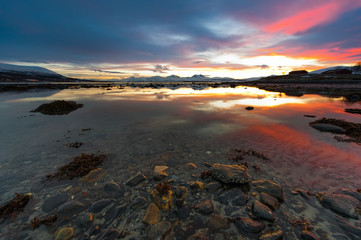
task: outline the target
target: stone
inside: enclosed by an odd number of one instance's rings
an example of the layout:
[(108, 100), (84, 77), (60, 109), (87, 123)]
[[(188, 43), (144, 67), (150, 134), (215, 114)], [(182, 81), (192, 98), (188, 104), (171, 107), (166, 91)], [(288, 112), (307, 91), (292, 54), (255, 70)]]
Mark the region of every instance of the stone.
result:
[(261, 240), (282, 240), (283, 238), (283, 231), (281, 230), (274, 230), (272, 231), (268, 231), (262, 234), (258, 239)]
[(193, 163), (190, 163), (186, 164), (185, 168), (186, 166), (186, 169), (192, 170), (197, 169), (197, 166)]
[(253, 202), (252, 207), (252, 213), (258, 218), (262, 220), (265, 220), (273, 222), (275, 219), (274, 213), (273, 213), (271, 209), (264, 204), (256, 200), (256, 201)]
[(342, 134), (346, 133), (346, 130), (338, 126), (333, 125), (324, 123), (313, 123), (309, 125), (315, 129), (322, 132), (328, 132), (338, 134)]
[(113, 182), (107, 182), (103, 187), (103, 191), (107, 194), (113, 197), (117, 197), (116, 198), (123, 196), (125, 192), (117, 183)]
[(174, 194), (176, 198), (176, 201), (175, 202), (176, 206), (181, 206), (184, 202), (185, 198), (188, 196), (189, 192), (187, 188), (183, 186), (178, 186), (174, 187)]
[(71, 227), (66, 227), (59, 229), (55, 234), (55, 240), (67, 240), (71, 238), (74, 234), (74, 229)]
[(108, 227), (114, 220), (114, 219), (118, 218), (125, 213), (126, 209), (126, 204), (117, 205), (115, 204), (108, 210), (107, 211), (104, 217), (104, 220), (105, 218), (103, 225), (104, 227)]
[(203, 214), (211, 214), (213, 212), (214, 208), (212, 202), (209, 200), (205, 200), (203, 201), (202, 201), (196, 204), (194, 207), (197, 212)]
[(156, 189), (155, 189), (151, 191), (151, 195), (153, 198), (158, 207), (165, 211), (167, 211), (172, 205), (173, 196), (173, 192), (169, 189), (163, 192), (160, 192)]
[(246, 184), (250, 182), (251, 181), (251, 177), (249, 174), (248, 170), (245, 166), (239, 165), (229, 165), (217, 164), (213, 164), (212, 166), (211, 173), (212, 177), (218, 181), (227, 184)]
[(296, 189), (296, 190), (303, 198), (307, 200), (311, 200), (312, 199), (310, 195), (308, 195), (308, 192), (302, 189)]
[(234, 206), (241, 206), (245, 205), (248, 201), (249, 197), (245, 194), (239, 189), (234, 189), (236, 190), (227, 191), (221, 194), (215, 198), (215, 200), (225, 205), (226, 205), (230, 204), (229, 203), (230, 200)]
[(349, 195), (341, 194), (340, 194), (321, 193), (317, 196), (322, 206), (326, 208), (330, 209), (336, 213), (346, 217), (355, 218), (353, 219), (358, 219), (357, 212), (357, 208), (359, 207), (360, 201), (357, 199)]
[(84, 204), (78, 201), (74, 200), (75, 201), (71, 201), (61, 206), (58, 210), (58, 214), (62, 215), (63, 216), (71, 216), (75, 214), (77, 214), (83, 211), (86, 207)]
[(154, 179), (159, 181), (164, 179), (164, 178), (168, 177), (168, 174), (165, 172), (168, 168), (168, 166), (155, 166), (153, 173), (153, 175)]
[(248, 233), (260, 233), (265, 227), (265, 225), (261, 222), (256, 221), (249, 218), (238, 218), (234, 220), (234, 224), (236, 227), (239, 233), (245, 232)]
[(190, 206), (189, 205), (185, 205), (175, 210), (175, 214), (177, 215), (179, 219), (184, 219), (188, 218), (190, 213), (191, 213), (192, 210)]
[(140, 207), (141, 207), (146, 204), (147, 201), (146, 198), (145, 198), (141, 196), (136, 199), (134, 201), (131, 205), (130, 208), (132, 209), (136, 209)]
[(244, 108), (249, 111), (254, 109), (254, 107), (253, 106), (249, 106)]
[(93, 217), (94, 217), (93, 213), (88, 213), (82, 212), (84, 213), (80, 213), (75, 220), (76, 225), (80, 228), (88, 228), (91, 224), (93, 221)]
[(139, 185), (138, 184), (146, 179), (146, 176), (144, 175), (140, 172), (138, 172), (138, 173), (129, 178), (126, 182), (126, 185), (133, 186)]
[(169, 235), (172, 231), (172, 225), (170, 222), (166, 221), (162, 221), (153, 225), (148, 232), (147, 237), (148, 237), (147, 239), (151, 240), (166, 239), (168, 234)]
[(303, 230), (301, 234), (302, 238), (302, 239), (307, 240), (318, 240), (318, 238), (311, 232), (307, 230)]
[(104, 209), (104, 208), (108, 206), (114, 202), (114, 199), (102, 199), (104, 200), (100, 200), (93, 203), (89, 210), (89, 211), (93, 213), (97, 213)]
[(348, 234), (350, 234), (354, 236), (361, 236), (361, 227), (358, 227), (344, 219), (345, 218), (337, 217), (335, 218), (337, 223), (340, 227), (342, 229)]
[(278, 184), (268, 180), (259, 180), (251, 182), (251, 186), (254, 190), (259, 192), (261, 193), (263, 192), (268, 194), (278, 199), (279, 200), (284, 201), (284, 196), (282, 187)]
[(208, 240), (208, 238), (206, 234), (199, 232), (197, 233), (196, 233), (188, 237), (186, 240)]
[(343, 194), (349, 195), (356, 198), (360, 201), (361, 201), (361, 192), (355, 191), (348, 189), (342, 189), (341, 192)]
[(187, 184), (189, 184), (191, 189), (196, 190), (203, 190), (205, 189), (205, 185), (204, 182), (198, 181), (192, 181)]
[(105, 176), (106, 172), (106, 171), (101, 168), (98, 168), (91, 170), (89, 173), (81, 178), (81, 181), (89, 183), (94, 183), (99, 181)]
[(217, 190), (222, 188), (222, 184), (218, 182), (211, 182), (207, 184), (206, 183), (206, 188), (207, 192), (211, 193), (215, 193)]
[(217, 214), (216, 215), (212, 215), (209, 219), (207, 223), (210, 229), (214, 230), (225, 229), (229, 228), (229, 225), (227, 221), (221, 216)]
[(159, 209), (156, 204), (152, 203), (150, 203), (150, 204), (146, 210), (142, 220), (142, 222), (151, 225), (153, 225), (159, 222), (161, 218), (160, 210)]
[(279, 207), (279, 200), (278, 202), (277, 198), (273, 197), (270, 195), (266, 193), (262, 192), (261, 195), (261, 202), (266, 205), (274, 211), (275, 210)]
[(60, 193), (53, 196), (52, 196), (45, 200), (42, 206), (42, 210), (47, 213), (53, 210), (63, 204), (68, 200), (69, 196), (67, 193)]

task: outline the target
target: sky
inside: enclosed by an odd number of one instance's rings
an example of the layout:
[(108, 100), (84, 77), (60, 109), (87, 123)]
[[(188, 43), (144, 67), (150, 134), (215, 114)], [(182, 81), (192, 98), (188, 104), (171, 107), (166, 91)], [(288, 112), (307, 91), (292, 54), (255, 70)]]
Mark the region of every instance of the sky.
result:
[(93, 79), (120, 79), (132, 76), (161, 76), (176, 75), (184, 77), (200, 74), (211, 77), (221, 77), (244, 78), (276, 74), (281, 75), (293, 70), (312, 70), (339, 65), (353, 65), (361, 60), (361, 0), (355, 0), (209, 0), (205, 1), (199, 0), (70, 0), (55, 1), (43, 0), (13, 0), (2, 1), (0, 9), (0, 62), (5, 63), (45, 67), (69, 77)]

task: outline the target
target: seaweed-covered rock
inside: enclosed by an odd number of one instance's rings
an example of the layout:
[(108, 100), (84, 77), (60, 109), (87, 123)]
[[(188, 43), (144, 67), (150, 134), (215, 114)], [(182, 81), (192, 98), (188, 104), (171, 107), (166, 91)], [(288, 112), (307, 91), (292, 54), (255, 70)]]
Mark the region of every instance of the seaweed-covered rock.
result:
[(166, 211), (172, 206), (173, 194), (173, 193), (170, 186), (166, 180), (165, 182), (157, 184), (156, 189), (155, 189), (151, 191), (151, 195), (153, 198), (158, 207), (159, 207), (163, 210)]
[(82, 107), (83, 107), (83, 104), (78, 104), (74, 101), (70, 101), (58, 100), (53, 102), (40, 105), (39, 107), (34, 110), (30, 111), (33, 112), (39, 112), (46, 115), (65, 115)]
[(212, 177), (216, 179), (217, 181), (228, 184), (246, 184), (250, 182), (251, 181), (251, 177), (249, 174), (248, 170), (245, 166), (239, 165), (229, 165), (217, 164), (213, 164), (212, 167), (211, 173)]
[(360, 201), (357, 199), (351, 196), (343, 194), (342, 194), (341, 194), (320, 193), (317, 197), (318, 197), (320, 202), (324, 207), (328, 208), (337, 213), (343, 216), (349, 217), (351, 218), (358, 219), (357, 213), (357, 209), (360, 205)]
[(261, 193), (263, 192), (268, 194), (282, 201), (284, 201), (283, 189), (282, 188), (280, 185), (274, 182), (267, 180), (259, 180), (251, 182), (251, 185), (253, 189)]
[(274, 221), (275, 219), (275, 218), (274, 214), (270, 208), (258, 201), (254, 201), (252, 205), (252, 211), (255, 216), (260, 219), (270, 221)]
[(16, 192), (16, 197), (11, 200), (3, 205), (0, 206), (0, 217), (6, 218), (10, 217), (14, 217), (24, 211), (24, 209), (32, 197), (32, 195), (31, 193), (23, 194), (17, 194)]

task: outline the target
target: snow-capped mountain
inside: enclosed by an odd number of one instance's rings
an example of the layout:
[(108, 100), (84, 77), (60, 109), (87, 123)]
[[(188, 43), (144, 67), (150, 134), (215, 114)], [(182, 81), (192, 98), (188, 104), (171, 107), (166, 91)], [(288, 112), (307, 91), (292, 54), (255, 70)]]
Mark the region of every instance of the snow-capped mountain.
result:
[(343, 66), (335, 66), (333, 67), (325, 68), (309, 72), (309, 74), (321, 74), (327, 71), (332, 70), (338, 70), (345, 69), (353, 71), (353, 68), (355, 67)]
[(24, 66), (8, 64), (0, 63), (0, 72), (18, 72), (32, 74), (39, 74), (54, 75), (58, 75), (59, 77), (59, 74), (57, 73), (42, 67), (32, 66)]

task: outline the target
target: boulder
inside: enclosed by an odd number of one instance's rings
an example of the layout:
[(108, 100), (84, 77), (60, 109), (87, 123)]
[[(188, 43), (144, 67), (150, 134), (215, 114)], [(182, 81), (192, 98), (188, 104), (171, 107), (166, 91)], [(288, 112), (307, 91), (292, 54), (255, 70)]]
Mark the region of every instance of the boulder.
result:
[(320, 193), (317, 196), (321, 204), (326, 208), (328, 208), (333, 211), (343, 216), (352, 218), (357, 219), (358, 219), (357, 213), (357, 209), (360, 205), (360, 201), (357, 199), (349, 195), (341, 194)]
[(258, 201), (254, 201), (252, 205), (252, 212), (258, 219), (265, 220), (273, 222), (275, 219), (275, 218), (274, 214), (270, 208)]
[(268, 194), (278, 199), (279, 200), (284, 201), (284, 196), (282, 187), (278, 184), (274, 182), (267, 180), (259, 180), (251, 182), (251, 186), (254, 190), (259, 192), (261, 193), (263, 192)]
[(212, 177), (218, 181), (227, 184), (246, 184), (250, 182), (251, 181), (251, 177), (249, 174), (248, 170), (249, 169), (244, 166), (240, 165), (229, 165), (217, 164), (213, 164), (212, 166), (211, 173)]

